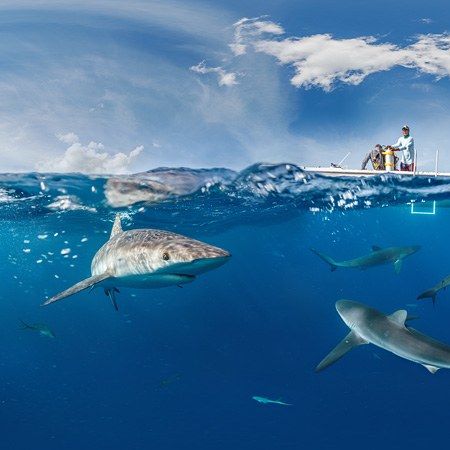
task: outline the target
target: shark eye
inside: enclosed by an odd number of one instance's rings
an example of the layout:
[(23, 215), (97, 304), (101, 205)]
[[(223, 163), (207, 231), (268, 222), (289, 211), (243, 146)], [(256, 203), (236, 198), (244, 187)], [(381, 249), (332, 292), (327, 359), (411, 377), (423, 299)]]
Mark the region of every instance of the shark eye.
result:
[(165, 252), (164, 252), (162, 256), (164, 258), (162, 259), (166, 261), (170, 259), (170, 257), (169, 253)]

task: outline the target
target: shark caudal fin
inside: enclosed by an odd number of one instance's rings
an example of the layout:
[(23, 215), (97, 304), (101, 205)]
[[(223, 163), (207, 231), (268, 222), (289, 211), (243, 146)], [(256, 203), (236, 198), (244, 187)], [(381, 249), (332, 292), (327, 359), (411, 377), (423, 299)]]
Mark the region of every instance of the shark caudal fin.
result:
[(418, 295), (417, 299), (430, 298), (432, 299), (433, 306), (435, 303), (436, 299), (436, 295), (438, 291), (438, 290), (434, 288), (431, 288), (427, 290), (419, 295)]
[(333, 271), (337, 269), (338, 265), (336, 261), (334, 259), (315, 249), (311, 248), (310, 250), (326, 262), (331, 266), (331, 271)]
[(45, 306), (52, 303), (72, 295), (95, 285), (111, 277), (109, 273), (93, 276), (81, 281), (64, 291), (51, 298), (44, 302), (41, 306)]
[(369, 343), (353, 331), (352, 330), (326, 357), (319, 363), (315, 370), (319, 372), (323, 370), (328, 367), (342, 357), (353, 348), (360, 345), (367, 344)]
[(18, 330), (31, 329), (32, 327), (26, 323), (21, 319), (19, 319), (22, 325), (21, 324), (18, 328)]

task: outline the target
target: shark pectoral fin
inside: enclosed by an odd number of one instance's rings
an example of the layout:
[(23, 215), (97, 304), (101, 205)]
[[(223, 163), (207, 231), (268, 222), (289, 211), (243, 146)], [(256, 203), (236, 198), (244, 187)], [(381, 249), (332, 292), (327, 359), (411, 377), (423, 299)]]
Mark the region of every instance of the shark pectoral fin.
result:
[(112, 276), (108, 273), (105, 273), (100, 275), (96, 275), (88, 278), (77, 283), (68, 289), (60, 293), (44, 302), (41, 306), (45, 306), (49, 304), (70, 296), (97, 284), (98, 283)]
[(395, 261), (394, 264), (395, 273), (398, 274), (400, 272), (402, 265), (402, 259), (399, 259)]
[(430, 373), (434, 374), (441, 368), (432, 365), (428, 365), (424, 364), (423, 365)]
[(319, 363), (315, 370), (317, 372), (321, 371), (329, 366), (335, 362), (342, 357), (353, 348), (360, 345), (367, 344), (369, 343), (353, 331), (351, 331), (326, 357)]
[(404, 326), (407, 319), (408, 318), (406, 310), (398, 310), (388, 316), (387, 317), (394, 322)]

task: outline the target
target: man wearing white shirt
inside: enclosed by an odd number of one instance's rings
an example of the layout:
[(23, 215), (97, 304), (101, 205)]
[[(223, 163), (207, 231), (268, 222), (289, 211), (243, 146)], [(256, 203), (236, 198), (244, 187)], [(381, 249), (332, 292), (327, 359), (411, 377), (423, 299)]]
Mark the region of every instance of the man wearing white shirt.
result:
[(400, 171), (414, 171), (414, 141), (412, 137), (409, 133), (409, 128), (407, 124), (402, 127), (402, 134), (403, 134), (393, 146), (396, 150), (401, 151), (400, 164)]

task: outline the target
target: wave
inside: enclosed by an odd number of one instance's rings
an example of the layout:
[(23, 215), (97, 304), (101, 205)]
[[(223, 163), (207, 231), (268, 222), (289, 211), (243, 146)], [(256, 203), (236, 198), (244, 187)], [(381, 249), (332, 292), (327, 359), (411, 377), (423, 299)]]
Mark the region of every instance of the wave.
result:
[(317, 212), (403, 205), (412, 202), (435, 200), (445, 205), (450, 196), (450, 178), (402, 176), (395, 174), (385, 174), (368, 177), (358, 177), (346, 176), (332, 177), (304, 171), (298, 165), (287, 163), (279, 164), (257, 163), (239, 172), (224, 168), (196, 169), (184, 168), (157, 168), (145, 172), (121, 176), (102, 176), (74, 174), (45, 174), (39, 173), (17, 174), (0, 174), (0, 208), (3, 218), (15, 219), (46, 214), (59, 214), (76, 211), (88, 214), (107, 213), (119, 211), (148, 214), (154, 221), (175, 224), (181, 220), (192, 225), (228, 223), (237, 221), (241, 223), (288, 218), (306, 211)]

